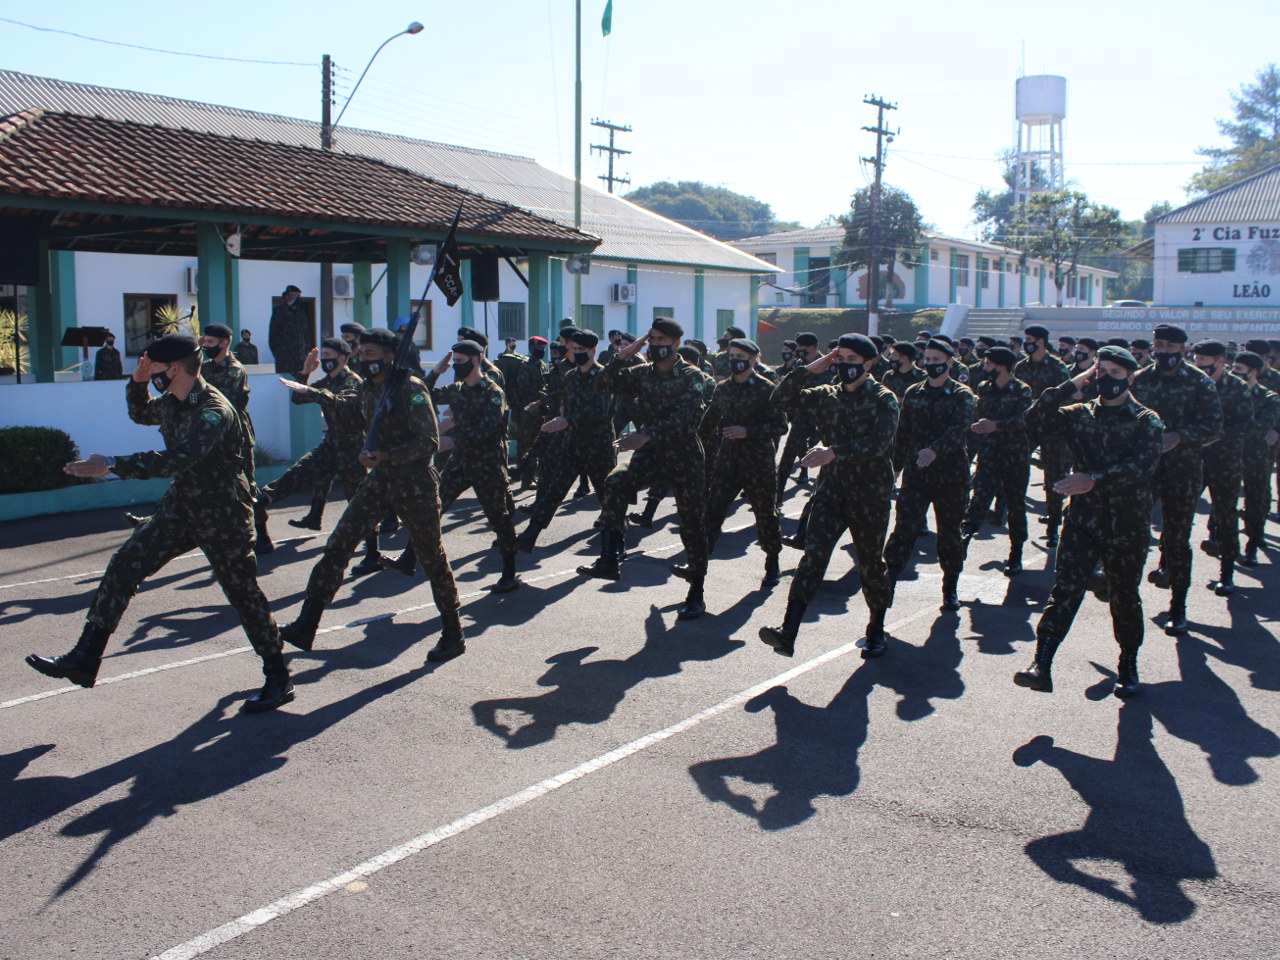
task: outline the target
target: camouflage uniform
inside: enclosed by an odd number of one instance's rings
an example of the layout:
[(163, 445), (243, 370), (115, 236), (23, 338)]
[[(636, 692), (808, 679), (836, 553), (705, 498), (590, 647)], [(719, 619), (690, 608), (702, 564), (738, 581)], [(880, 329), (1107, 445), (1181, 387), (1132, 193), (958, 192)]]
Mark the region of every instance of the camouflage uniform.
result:
[(1029, 481), (1029, 463), (1030, 453), (1024, 418), (1033, 401), (1030, 388), (1019, 380), (1012, 379), (1002, 388), (991, 378), (977, 384), (976, 420), (990, 419), (996, 423), (996, 432), (984, 435), (970, 434), (977, 453), (977, 466), (973, 478), (972, 493), (965, 519), (966, 529), (979, 529), (994, 496), (1002, 497), (1008, 509), (1008, 526), (1011, 545), (1021, 545), (1027, 540), (1026, 492)]
[(1243, 436), (1242, 453), (1242, 467), (1244, 500), (1243, 523), (1246, 540), (1255, 547), (1260, 547), (1264, 537), (1266, 519), (1271, 505), (1270, 476), (1273, 464), (1275, 448), (1267, 445), (1266, 434), (1280, 425), (1280, 395), (1266, 388), (1260, 382), (1248, 388), (1253, 407), (1253, 427)]
[[(548, 369), (546, 363), (539, 358), (521, 358), (521, 363), (514, 367), (509, 382), (508, 398), (513, 423), (515, 427), (516, 455), (518, 461), (523, 461), (538, 438), (539, 429), (544, 421), (541, 405), (547, 394), (546, 380)], [(525, 465), (521, 484), (526, 486), (537, 473), (536, 459)], [(532, 412), (525, 409), (530, 403), (540, 403)]]
[[(1239, 556), (1239, 518), (1238, 503), (1242, 488), (1243, 456), (1244, 437), (1254, 430), (1254, 404), (1247, 383), (1227, 370), (1216, 384), (1223, 417), (1221, 436), (1218, 441), (1202, 448), (1203, 482), (1209, 491), (1212, 515), (1212, 538), (1217, 544), (1218, 555), (1225, 564)], [(1196, 499), (1203, 493), (1203, 486)]]
[(94, 367), (94, 380), (117, 380), (123, 378), (123, 369), (121, 353), (116, 347), (103, 346), (95, 352)]
[(843, 531), (848, 530), (853, 539), (863, 596), (871, 610), (886, 610), (892, 603), (892, 592), (882, 553), (889, 520), (893, 477), (890, 452), (899, 418), (899, 402), (889, 389), (869, 377), (860, 388), (850, 391), (833, 384), (806, 385), (814, 380), (806, 369), (798, 368), (787, 375), (773, 393), (775, 406), (794, 417), (805, 416), (816, 426), (817, 438), (837, 455), (835, 460), (821, 468), (805, 543), (805, 553), (792, 582), (788, 596), (806, 605), (812, 602), (821, 583), (832, 552)]
[(257, 346), (251, 342), (242, 340), (231, 347), (230, 352), (243, 366), (256, 365), (259, 363), (259, 355)]
[(308, 485), (336, 474), (341, 477), (347, 497), (351, 498), (365, 476), (366, 470), (358, 459), (365, 440), (366, 422), (360, 399), (361, 378), (348, 370), (342, 369), (308, 386), (305, 393), (291, 391), (291, 403), (300, 405), (316, 403), (320, 405), (326, 426), (326, 432), (320, 444), (297, 460), (281, 477), (260, 491), (267, 504), (282, 500)]
[[(742, 384), (731, 378), (717, 384), (701, 423), (700, 433), (705, 449), (719, 446), (710, 473), (707, 513), (708, 548), (713, 550), (729, 508), (740, 492), (746, 496), (755, 517), (759, 544), (767, 555), (777, 555), (781, 550), (780, 522), (773, 471), (777, 442), (787, 428), (786, 418), (771, 402), (775, 384), (756, 371)], [(722, 439), (722, 429), (728, 426), (744, 426), (747, 432), (746, 437), (732, 440)]]
[(307, 310), (299, 300), (290, 305), (282, 300), (274, 309), (268, 326), (268, 345), (272, 355), (277, 373), (294, 374), (301, 369), (309, 352), (315, 345), (314, 324)]
[(616, 358), (597, 379), (597, 389), (603, 393), (632, 399), (631, 413), (638, 432), (648, 435), (650, 441), (633, 453), (629, 462), (614, 468), (600, 493), (603, 506), (601, 518), (602, 527), (620, 537), (625, 536), (626, 510), (638, 491), (660, 481), (669, 484), (674, 490), (688, 565), (696, 578), (705, 575), (707, 561), (705, 467), (705, 453), (697, 434), (708, 389), (706, 375), (678, 357), (673, 367), (665, 373), (649, 362), (633, 366)]
[(1105, 407), (1097, 400), (1072, 405), (1075, 386), (1063, 384), (1040, 397), (1026, 415), (1029, 428), (1063, 439), (1070, 444), (1077, 472), (1093, 475), (1096, 484), (1090, 492), (1073, 496), (1066, 510), (1065, 522), (1055, 560), (1055, 582), (1037, 628), (1037, 638), (1057, 645), (1069, 631), (1093, 571), (1101, 559), (1110, 594), (1109, 600), (1114, 636), (1123, 652), (1134, 653), (1143, 640), (1144, 624), (1139, 586), (1149, 546), (1149, 522), (1152, 506), (1151, 480), (1159, 461), (1164, 428), (1156, 413), (1132, 399), (1120, 407)]
[[(1028, 431), (1028, 439), (1033, 450), (1039, 444), (1046, 512), (1051, 534), (1055, 533), (1061, 521), (1064, 497), (1053, 490), (1053, 486), (1071, 471), (1070, 447), (1064, 440), (1041, 434), (1036, 431)], [(1070, 379), (1067, 366), (1050, 352), (1042, 360), (1036, 361), (1026, 355), (1016, 363), (1012, 372), (1014, 377), (1026, 384), (1031, 390), (1033, 401), (1039, 399), (1046, 390)]]
[[(431, 459), (438, 446), (438, 426), (426, 385), (415, 377), (407, 375), (396, 391), (391, 408), (380, 419), (377, 445), (384, 458), (367, 473), (331, 534), (306, 586), (306, 598), (324, 607), (330, 603), (338, 590), (349, 560), (359, 543), (373, 534), (379, 522), (394, 511), (407, 529), (412, 547), (430, 577), (434, 603), (441, 616), (444, 638), (462, 638), (458, 594), (441, 539), (438, 481)], [(360, 400), (366, 421), (371, 421), (382, 395), (384, 386), (367, 379), (359, 385)]]
[(253, 449), (243, 420), (222, 393), (198, 379), (184, 401), (169, 394), (150, 399), (147, 384), (129, 380), (126, 386), (129, 415), (136, 423), (159, 426), (166, 449), (118, 457), (112, 472), (123, 478), (173, 477), (154, 514), (143, 522), (112, 557), (95, 594), (87, 620), (112, 633), (140, 584), (171, 560), (197, 547), (204, 553), (221, 588), (239, 616), (254, 650), (263, 658), (281, 653), (281, 644), (276, 624), (256, 579), (252, 498), (248, 471)]
[(440, 500), (442, 509), (447, 509), (467, 488), (472, 488), (497, 538), (500, 554), (507, 556), (515, 553), (515, 534), (512, 522), (508, 486), (507, 455), (507, 425), (508, 409), (501, 390), (491, 379), (482, 376), (474, 386), (457, 381), (442, 387), (436, 385), (438, 377), (433, 369), (428, 373), (426, 381), (436, 405), (449, 407), (449, 415), (455, 424), (450, 434), (454, 442), (454, 449), (440, 476)]
[[(888, 370), (883, 378), (877, 378), (885, 386), (901, 401), (908, 388), (917, 383), (923, 382), (927, 377), (923, 370), (911, 364), (906, 374), (894, 369)], [(896, 437), (892, 453), (892, 462), (895, 476), (902, 471), (905, 463), (904, 437), (900, 430)]]
[(563, 444), (556, 459), (543, 472), (532, 514), (532, 521), (539, 530), (546, 528), (577, 478), (584, 473), (589, 476), (592, 486), (598, 491), (604, 489), (604, 484), (617, 462), (612, 419), (613, 404), (611, 398), (597, 389), (597, 382), (606, 369), (597, 363), (584, 372), (576, 366), (565, 373), (561, 382), (562, 415), (568, 420), (567, 429), (548, 436), (564, 435)]
[(236, 409), (242, 412), (246, 411), (248, 406), (250, 390), (247, 379), (247, 372), (244, 367), (229, 351), (223, 358), (217, 361), (206, 360), (202, 363), (201, 376), (205, 381), (219, 390), (233, 405)]
[(1134, 397), (1157, 414), (1167, 431), (1180, 433), (1182, 439), (1178, 446), (1162, 455), (1153, 479), (1153, 493), (1161, 502), (1162, 528), (1160, 543), (1163, 560), (1176, 606), (1186, 594), (1191, 583), (1192, 554), (1190, 539), (1198, 501), (1204, 486), (1201, 446), (1221, 435), (1222, 407), (1213, 381), (1193, 365), (1184, 362), (1171, 373), (1161, 373), (1154, 364), (1138, 372), (1131, 391)]
[[(949, 381), (941, 387), (934, 387), (925, 381), (908, 388), (902, 401), (899, 431), (904, 437), (905, 465), (897, 503), (895, 527), (886, 547), (885, 560), (893, 570), (904, 567), (924, 521), (929, 505), (933, 504), (937, 531), (937, 556), (944, 575), (944, 593), (949, 578), (957, 578), (963, 566), (964, 554), (961, 528), (969, 494), (969, 463), (965, 445), (974, 417), (976, 402), (973, 392), (961, 383)], [(916, 467), (917, 454), (925, 448), (932, 449), (937, 456), (927, 468)]]

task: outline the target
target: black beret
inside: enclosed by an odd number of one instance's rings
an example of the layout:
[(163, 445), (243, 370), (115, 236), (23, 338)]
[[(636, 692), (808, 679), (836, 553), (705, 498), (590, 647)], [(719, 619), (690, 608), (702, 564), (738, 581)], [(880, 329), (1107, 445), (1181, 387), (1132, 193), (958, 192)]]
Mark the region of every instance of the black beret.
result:
[(1246, 341), (1245, 346), (1246, 350), (1260, 355), (1264, 355), (1271, 351), (1268, 339), (1257, 338)]
[(802, 332), (796, 336), (795, 343), (799, 346), (817, 346), (819, 342), (818, 337), (814, 334), (810, 332)]
[(837, 342), (839, 348), (851, 350), (865, 359), (875, 358), (879, 352), (870, 338), (862, 334), (850, 333), (841, 336)]
[(617, 335), (620, 335), (622, 331), (616, 330), (617, 329), (612, 329), (607, 332), (607, 337), (611, 338)]
[(883, 350), (886, 342), (883, 338), (877, 335), (869, 335), (869, 338), (877, 348), (877, 351)]
[(930, 338), (930, 342), (937, 340), (945, 342), (954, 347), (955, 341), (950, 336), (939, 333), (934, 335)]
[(578, 332), (579, 328), (572, 324), (568, 324), (560, 328), (558, 332), (558, 337), (566, 339), (570, 339), (574, 333)]
[(1119, 365), (1131, 372), (1138, 370), (1139, 363), (1130, 352), (1122, 347), (1111, 345), (1106, 345), (1099, 350), (1097, 356), (1099, 361), (1109, 361)]
[(984, 359), (990, 362), (1007, 368), (1011, 370), (1017, 361), (1017, 357), (1010, 348), (997, 346), (988, 350)]
[(1271, 338), (1267, 340), (1268, 346), (1270, 351), (1280, 351), (1280, 339)]
[(598, 335), (589, 330), (577, 330), (570, 338), (573, 343), (583, 347), (590, 348), (598, 345), (599, 341)]
[(827, 346), (827, 350), (832, 350), (836, 349), (839, 345), (839, 337), (832, 339), (828, 341)]
[(731, 340), (728, 345), (730, 347), (736, 347), (745, 351), (753, 355), (759, 355), (760, 349), (756, 342), (748, 338), (743, 337), (739, 337)]
[(301, 293), (300, 287), (291, 284), (286, 286), (284, 293), (285, 294), (292, 292)]
[(1050, 336), (1050, 332), (1044, 325), (1034, 324), (1026, 327), (1023, 332), (1026, 337), (1048, 340)]
[(145, 350), (146, 356), (154, 362), (164, 364), (180, 361), (194, 354), (200, 349), (195, 337), (189, 333), (172, 333), (163, 336), (150, 343)]
[(977, 338), (977, 342), (988, 347), (993, 347), (998, 345), (999, 341), (994, 337), (987, 335), (982, 335)]
[(1214, 357), (1225, 356), (1226, 352), (1226, 346), (1224, 342), (1214, 339), (1207, 339), (1199, 342), (1192, 349), (1193, 354)]
[(1132, 340), (1130, 345), (1131, 349), (1150, 350), (1152, 346), (1150, 341), (1144, 338), (1136, 338)]
[(1251, 369), (1260, 370), (1266, 366), (1266, 362), (1260, 354), (1250, 351), (1246, 351), (1237, 354), (1235, 358), (1235, 362), (1240, 363)]
[(1077, 345), (1086, 347), (1095, 351), (1096, 352), (1099, 348), (1100, 345), (1096, 339), (1089, 337), (1082, 337), (1077, 341)]
[(473, 340), (465, 339), (454, 344), (451, 351), (477, 357), (483, 355), (483, 349), (479, 343)]
[(1166, 324), (1161, 324), (1155, 328), (1154, 335), (1154, 339), (1177, 343), (1186, 343), (1188, 339), (1187, 333), (1181, 328), (1174, 325)]
[(730, 325), (725, 330), (720, 339), (727, 339), (742, 338), (746, 336), (746, 331), (736, 325)]
[(1129, 341), (1122, 337), (1113, 337), (1106, 341), (1107, 345), (1120, 346), (1128, 349), (1130, 345)]
[(951, 343), (937, 335), (929, 340), (925, 348), (927, 350), (936, 350), (945, 354), (949, 357), (954, 357), (956, 352)]
[(966, 337), (962, 337), (959, 342), (970, 347), (977, 346), (974, 340), (970, 338)]
[(1069, 336), (1062, 336), (1058, 338), (1059, 343), (1065, 343), (1073, 346), (1077, 344), (1077, 340), (1073, 337)]
[(626, 343), (634, 343), (638, 337), (634, 334), (629, 332), (620, 332), (621, 339)]
[(351, 346), (344, 339), (330, 337), (322, 340), (320, 344), (321, 348), (327, 348), (346, 355), (351, 353)]
[(358, 337), (366, 328), (361, 324), (354, 322), (348, 322), (342, 324), (339, 329), (341, 333), (350, 333)]
[(905, 341), (897, 341), (892, 344), (892, 348), (901, 356), (914, 360), (916, 356), (917, 352), (915, 344)]
[(213, 323), (205, 326), (203, 330), (203, 335), (221, 339), (230, 339), (234, 336), (231, 328), (224, 324), (218, 323)]
[(677, 350), (677, 354), (688, 363), (696, 365), (700, 362), (701, 356), (695, 347), (690, 346), (686, 344), (682, 344)]
[(650, 328), (663, 335), (677, 340), (682, 338), (684, 332), (682, 326), (672, 318), (668, 317), (658, 317), (653, 320)]
[(685, 345), (691, 346), (698, 350), (700, 354), (705, 356), (708, 352), (708, 348), (706, 343), (700, 339), (696, 338), (688, 338), (684, 341)]
[(786, 340), (782, 343), (784, 348), (789, 348), (794, 350), (798, 345), (797, 341), (793, 340)]
[(470, 341), (480, 346), (481, 350), (488, 346), (489, 341), (486, 335), (474, 328), (465, 326), (458, 329), (458, 337), (459, 341)]
[(360, 344), (371, 343), (389, 349), (395, 349), (397, 341), (396, 335), (386, 328), (363, 329), (359, 335)]

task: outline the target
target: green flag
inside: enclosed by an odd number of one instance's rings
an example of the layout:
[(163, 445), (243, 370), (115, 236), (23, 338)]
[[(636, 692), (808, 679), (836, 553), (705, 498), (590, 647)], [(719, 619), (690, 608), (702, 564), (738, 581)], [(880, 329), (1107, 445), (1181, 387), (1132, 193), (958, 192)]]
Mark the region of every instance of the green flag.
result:
[(609, 36), (612, 28), (612, 0), (607, 0), (604, 10), (601, 23), (603, 36)]

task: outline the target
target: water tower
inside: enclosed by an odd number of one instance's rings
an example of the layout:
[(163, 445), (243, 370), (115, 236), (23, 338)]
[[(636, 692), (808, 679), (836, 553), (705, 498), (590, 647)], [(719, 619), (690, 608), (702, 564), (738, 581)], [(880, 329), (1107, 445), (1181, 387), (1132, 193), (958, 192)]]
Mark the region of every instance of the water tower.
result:
[(1063, 124), (1066, 112), (1066, 78), (1053, 75), (1023, 76), (1016, 81), (1016, 116), (1018, 125), (1016, 157), (1017, 175), (1015, 186), (1015, 201), (1021, 205), (1033, 192), (1064, 190), (1066, 185), (1063, 164)]

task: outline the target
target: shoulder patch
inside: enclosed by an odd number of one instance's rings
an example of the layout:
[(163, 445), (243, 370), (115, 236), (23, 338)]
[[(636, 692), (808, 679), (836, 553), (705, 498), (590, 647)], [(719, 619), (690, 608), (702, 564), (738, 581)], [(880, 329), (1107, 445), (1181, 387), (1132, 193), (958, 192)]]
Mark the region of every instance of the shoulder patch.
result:
[(502, 397), (499, 394), (495, 393), (490, 398), (490, 402), (496, 405), (502, 406), (503, 401)]
[(428, 399), (425, 393), (417, 392), (411, 395), (411, 404), (420, 405), (426, 404)]
[(200, 420), (213, 424), (220, 422), (222, 418), (220, 413), (213, 409), (205, 409), (200, 415)]

